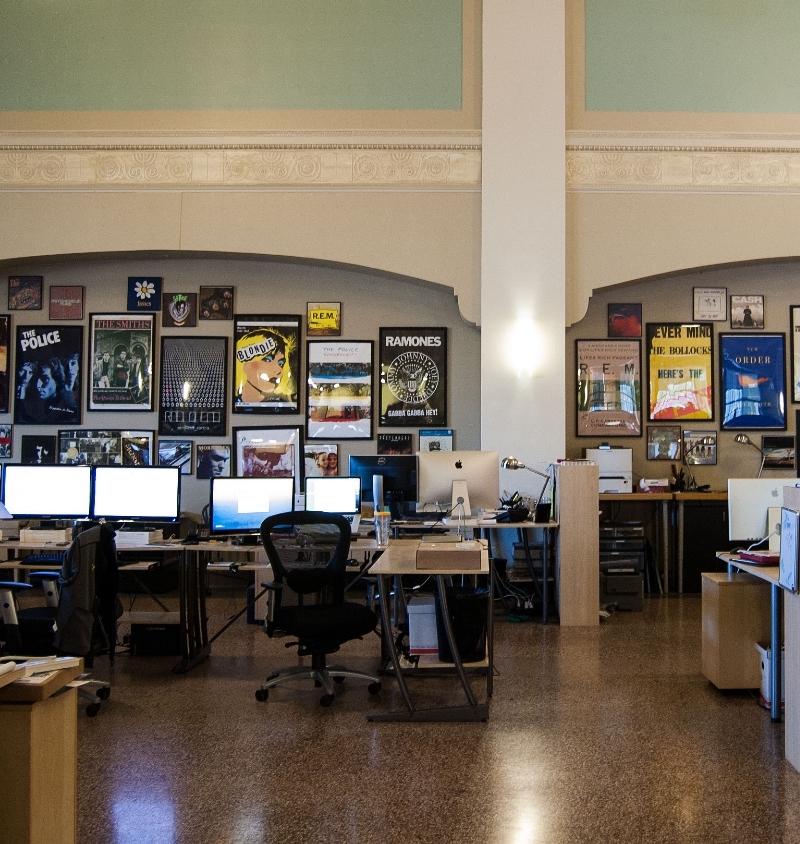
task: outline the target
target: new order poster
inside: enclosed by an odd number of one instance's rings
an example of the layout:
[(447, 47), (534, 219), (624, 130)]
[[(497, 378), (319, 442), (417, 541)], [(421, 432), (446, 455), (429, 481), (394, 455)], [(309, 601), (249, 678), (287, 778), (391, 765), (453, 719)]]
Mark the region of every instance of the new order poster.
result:
[(250, 315), (234, 317), (234, 360), (233, 413), (299, 413), (298, 387), (300, 356), (299, 351), (301, 320), (300, 315)]
[(447, 328), (380, 328), (380, 425), (390, 427), (416, 427), (445, 426), (447, 422)]
[(646, 336), (648, 363), (648, 400), (650, 421), (700, 420), (714, 420), (713, 381), (713, 325), (709, 323), (647, 323)]
[(93, 314), (90, 318), (90, 343), (92, 370), (89, 386), (88, 410), (109, 410), (153, 411), (153, 377), (154, 314), (131, 315)]
[(81, 357), (83, 333), (83, 327), (48, 324), (41, 326), (26, 325), (17, 327), (15, 355), (16, 368), (14, 422), (37, 425), (66, 425), (80, 423), (81, 393)]
[(307, 341), (308, 366), (307, 389), (307, 438), (312, 439), (371, 439), (372, 432), (373, 341)]
[(723, 429), (786, 429), (785, 360), (785, 336), (781, 334), (761, 334), (757, 335), (733, 334), (720, 334), (720, 348), (722, 387), (721, 410)]
[(641, 411), (640, 340), (609, 339), (605, 340), (577, 340), (576, 345), (577, 375), (577, 436), (638, 436), (642, 435)]

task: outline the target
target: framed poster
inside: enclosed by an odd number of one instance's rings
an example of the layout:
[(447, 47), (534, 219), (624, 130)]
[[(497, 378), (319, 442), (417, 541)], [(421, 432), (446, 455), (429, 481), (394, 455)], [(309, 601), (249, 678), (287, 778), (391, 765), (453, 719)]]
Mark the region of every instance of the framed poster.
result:
[(378, 434), (377, 439), (377, 455), (410, 455), (414, 454), (413, 443), (413, 435), (410, 433), (397, 433), (393, 434)]
[(613, 338), (625, 337), (634, 338), (642, 338), (642, 303), (609, 303), (608, 308), (608, 337)]
[(308, 302), (307, 307), (307, 336), (341, 336), (341, 302)]
[(258, 413), (291, 414), (299, 412), (298, 388), (300, 373), (300, 343), (301, 319), (299, 315), (241, 315), (234, 318), (234, 354), (233, 413)]
[(233, 435), (235, 454), (235, 477), (294, 477), (295, 491), (302, 491), (304, 452), (301, 428), (264, 427), (262, 428), (233, 428)]
[(380, 328), (380, 425), (387, 427), (420, 427), (443, 426), (447, 425), (447, 328)]
[(785, 334), (763, 334), (751, 335), (738, 334), (720, 334), (721, 380), (721, 425), (723, 429), (786, 429), (785, 400)]
[(8, 310), (42, 310), (43, 276), (9, 276), (8, 281)]
[(146, 312), (159, 311), (161, 307), (162, 277), (128, 277), (128, 286), (127, 309), (131, 312)]
[(219, 287), (215, 286), (201, 286), (199, 290), (199, 319), (204, 320), (232, 320), (234, 312), (234, 288), (230, 286)]
[(762, 435), (762, 442), (761, 449), (763, 457), (763, 469), (795, 469), (795, 436)]
[(180, 467), (180, 474), (192, 475), (192, 464), (193, 444), (193, 440), (185, 440), (163, 439), (159, 438), (157, 450), (159, 466), (176, 466)]
[(57, 286), (53, 285), (49, 290), (49, 319), (54, 321), (83, 320), (84, 286)]
[(337, 341), (307, 341), (308, 374), (307, 378), (306, 427), (308, 439), (372, 439), (372, 395), (374, 346), (372, 341)]
[(709, 323), (646, 323), (646, 346), (648, 362), (648, 417), (650, 421), (700, 420), (714, 420), (713, 383), (713, 326)]
[(90, 339), (89, 343), (92, 365), (92, 374), (89, 387), (87, 410), (102, 410), (153, 411), (153, 384), (154, 314), (91, 314), (90, 319)]
[(304, 445), (304, 477), (338, 476), (339, 471), (338, 444), (308, 444)]
[(56, 462), (56, 436), (23, 435), (21, 438), (21, 456), (20, 463), (28, 465), (54, 465)]
[(154, 432), (143, 430), (58, 430), (58, 463), (69, 465), (104, 465), (147, 466), (152, 464), (153, 454)]
[(693, 292), (693, 321), (727, 321), (727, 288), (706, 288), (694, 287)]
[(419, 431), (419, 451), (453, 451), (454, 429), (425, 429)]
[(9, 351), (10, 329), (10, 317), (7, 315), (0, 315), (0, 413), (6, 413), (10, 410), (9, 397)]
[(681, 459), (681, 429), (679, 425), (673, 426), (647, 426), (647, 460), (661, 460), (676, 461)]
[(230, 477), (230, 446), (226, 444), (197, 444), (197, 478), (205, 480), (215, 477)]
[(12, 456), (12, 425), (8, 424), (0, 424), (0, 459), (10, 459)]
[(17, 371), (15, 386), (14, 421), (18, 423), (40, 425), (76, 424), (80, 422), (81, 396), (81, 380), (80, 373), (83, 331), (83, 326), (48, 324), (41, 326), (17, 326), (15, 357)]
[(764, 328), (764, 295), (731, 295), (731, 314), (730, 325), (731, 329), (751, 330)]
[(717, 431), (683, 430), (683, 442), (684, 460), (687, 465), (717, 465)]
[(175, 327), (179, 328), (188, 327), (195, 327), (197, 323), (197, 293), (162, 293), (162, 327)]
[(161, 365), (159, 419), (159, 434), (175, 436), (188, 435), (225, 436), (227, 424), (226, 406), (227, 386), (226, 382), (228, 337), (176, 337), (170, 336), (161, 338)]
[(790, 334), (791, 359), (790, 363), (791, 369), (792, 389), (791, 400), (794, 404), (800, 402), (800, 305), (792, 305), (789, 310)]
[(577, 436), (642, 436), (641, 408), (641, 344), (640, 340), (613, 339), (603, 340), (576, 340), (577, 382)]

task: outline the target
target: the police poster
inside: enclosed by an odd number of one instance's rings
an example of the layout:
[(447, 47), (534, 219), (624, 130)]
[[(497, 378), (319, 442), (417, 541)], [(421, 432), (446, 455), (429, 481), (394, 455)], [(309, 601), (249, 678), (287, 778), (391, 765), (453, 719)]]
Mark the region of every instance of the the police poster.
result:
[(14, 417), (16, 423), (50, 425), (70, 425), (80, 423), (81, 393), (81, 357), (83, 333), (82, 326), (51, 324), (41, 326), (31, 325), (17, 326), (16, 333), (15, 361), (16, 369)]
[(381, 387), (380, 392), (380, 425), (384, 427), (418, 427), (443, 426), (447, 424), (447, 384), (446, 371), (447, 349), (447, 328), (380, 328)]

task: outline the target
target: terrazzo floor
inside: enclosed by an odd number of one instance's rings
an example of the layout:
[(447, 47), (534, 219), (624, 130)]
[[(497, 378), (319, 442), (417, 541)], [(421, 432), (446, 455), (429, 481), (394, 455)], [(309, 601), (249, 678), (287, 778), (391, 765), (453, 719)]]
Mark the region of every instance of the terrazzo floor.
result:
[[(700, 596), (645, 597), (644, 612), (614, 614), (597, 628), (565, 629), (532, 621), (514, 624), (498, 613), (495, 629), (496, 674), (488, 724), (368, 724), (364, 713), (403, 707), (393, 680), (387, 678), (379, 698), (371, 698), (362, 682), (346, 680), (329, 710), (318, 706), (319, 691), (305, 680), (274, 689), (265, 703), (256, 702), (253, 692), (274, 667), (293, 663), (293, 652), (241, 619), (213, 644), (211, 657), (184, 676), (170, 673), (176, 658), (119, 655), (112, 669), (105, 657), (97, 661), (96, 674), (111, 678), (114, 692), (95, 719), (79, 713), (78, 840), (82, 844), (290, 844), (297, 842), (436, 844), (565, 844), (575, 842), (704, 842), (800, 842), (800, 775), (783, 760), (783, 731), (749, 692), (720, 694), (700, 673)], [(454, 678), (411, 679), (411, 693), (421, 706), (462, 702)], [(365, 670), (376, 667), (380, 640), (373, 636), (343, 647), (340, 661)], [(212, 634), (243, 602), (243, 592), (223, 590), (208, 601)], [(485, 678), (474, 679), (476, 695), (485, 693)], [(135, 609), (151, 609), (141, 597)]]

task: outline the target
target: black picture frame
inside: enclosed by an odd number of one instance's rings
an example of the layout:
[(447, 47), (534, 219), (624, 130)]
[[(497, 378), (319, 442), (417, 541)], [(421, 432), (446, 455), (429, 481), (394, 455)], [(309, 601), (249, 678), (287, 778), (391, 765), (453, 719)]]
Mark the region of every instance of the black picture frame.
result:
[(724, 430), (786, 430), (786, 377), (785, 334), (770, 332), (751, 334), (739, 332), (719, 334), (720, 370), (720, 427)]

